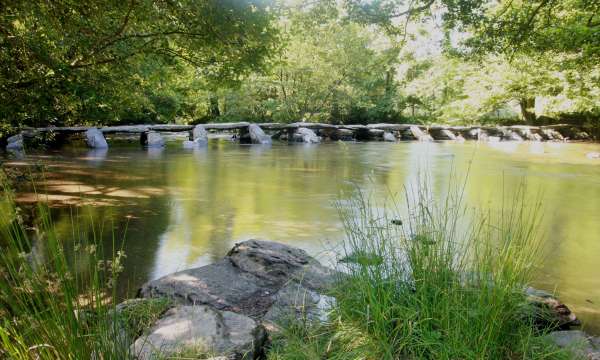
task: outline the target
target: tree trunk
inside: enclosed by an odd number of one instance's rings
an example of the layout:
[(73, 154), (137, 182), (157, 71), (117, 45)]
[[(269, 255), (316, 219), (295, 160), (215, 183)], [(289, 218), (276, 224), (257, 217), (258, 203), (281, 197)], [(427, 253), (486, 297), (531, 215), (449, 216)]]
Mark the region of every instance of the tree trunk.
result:
[(535, 97), (531, 98), (527, 97), (529, 98), (523, 98), (519, 100), (519, 104), (521, 109), (521, 112), (522, 116), (526, 123), (530, 124), (534, 123), (536, 119), (535, 110)]
[(215, 118), (220, 116), (220, 113), (218, 99), (217, 95), (211, 94), (209, 100), (209, 113), (211, 117)]

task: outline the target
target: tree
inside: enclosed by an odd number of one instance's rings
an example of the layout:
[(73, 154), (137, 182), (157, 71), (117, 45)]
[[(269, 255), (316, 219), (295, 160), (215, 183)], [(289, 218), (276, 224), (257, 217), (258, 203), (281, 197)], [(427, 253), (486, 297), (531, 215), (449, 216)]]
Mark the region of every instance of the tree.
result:
[(283, 42), (279, 57), (272, 59), (270, 73), (252, 75), (240, 88), (228, 89), (223, 97), (227, 105), (227, 111), (223, 117), (230, 120), (255, 119), (259, 121), (305, 121), (336, 122), (396, 121), (398, 112), (397, 82), (394, 77), (394, 65), (398, 60), (398, 49), (395, 43), (381, 33), (368, 28), (364, 25), (344, 19), (334, 1), (319, 1), (309, 4), (289, 5), (283, 9), (280, 26)]
[[(103, 118), (108, 121), (130, 106), (120, 103), (124, 95), (154, 88), (156, 83), (148, 87), (149, 82), (169, 80), (152, 78), (152, 70), (163, 67), (174, 69), (182, 63), (194, 66), (198, 76), (232, 82), (242, 75), (261, 68), (273, 48), (277, 33), (272, 23), (274, 15), (262, 0), (214, 0), (169, 2), (146, 0), (134, 0), (118, 2), (103, 0), (76, 2), (62, 0), (47, 2), (18, 0), (3, 5), (0, 9), (0, 74), (0, 93), (3, 99), (0, 120), (16, 125), (23, 124), (35, 125), (85, 121), (88, 114), (95, 114), (96, 109), (107, 109), (110, 114)], [(132, 107), (143, 108), (139, 103)]]

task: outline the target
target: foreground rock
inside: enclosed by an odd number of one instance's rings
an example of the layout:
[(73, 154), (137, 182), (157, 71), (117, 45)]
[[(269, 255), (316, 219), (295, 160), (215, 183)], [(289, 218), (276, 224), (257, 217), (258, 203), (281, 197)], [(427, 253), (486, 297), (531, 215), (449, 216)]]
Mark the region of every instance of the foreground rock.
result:
[(104, 149), (108, 148), (108, 144), (104, 136), (101, 131), (96, 128), (90, 128), (85, 132), (87, 146), (93, 149)]
[[(199, 268), (191, 269), (172, 274), (145, 284), (140, 291), (142, 297), (166, 297), (185, 305), (209, 305), (219, 310), (232, 311), (261, 321), (274, 305), (279, 306), (278, 301), (282, 298), (281, 289), (289, 293), (289, 286), (295, 286), (298, 294), (309, 291), (314, 295), (315, 300), (300, 304), (308, 310), (313, 311), (319, 303), (320, 297), (333, 283), (335, 279), (334, 271), (323, 266), (303, 250), (278, 243), (256, 240), (249, 240), (238, 244), (219, 262)], [(297, 299), (304, 301), (303, 297)]]
[(258, 357), (267, 339), (265, 328), (254, 320), (246, 316), (226, 311), (219, 311), (209, 306), (178, 306), (167, 311), (154, 325), (147, 334), (138, 338), (132, 346), (131, 353), (141, 360), (180, 356), (193, 357), (216, 354), (236, 359), (254, 359)]
[(157, 352), (163, 357), (203, 353), (213, 356), (224, 356), (228, 359), (256, 359), (261, 357), (267, 330), (276, 330), (287, 321), (307, 320), (312, 321), (324, 320), (329, 309), (335, 300), (325, 294), (335, 281), (336, 273), (331, 269), (325, 267), (301, 249), (273, 242), (254, 240), (249, 240), (235, 245), (225, 258), (216, 263), (198, 268), (181, 271), (147, 283), (140, 290), (139, 295), (145, 298), (167, 298), (173, 306), (152, 327), (136, 340), (131, 350), (140, 359), (152, 359)]
[[(139, 295), (145, 299), (131, 303), (165, 301), (170, 305), (167, 311), (161, 313), (146, 331), (135, 332), (137, 337), (130, 351), (140, 359), (147, 359), (206, 355), (223, 356), (227, 359), (258, 359), (263, 357), (268, 331), (276, 331), (288, 321), (325, 321), (336, 300), (328, 294), (340, 274), (322, 265), (303, 250), (279, 243), (257, 240), (248, 240), (235, 245), (223, 259), (214, 264), (178, 272), (147, 283), (140, 289)], [(529, 288), (525, 292), (529, 305), (526, 319), (531, 319), (531, 308), (537, 325), (544, 329), (566, 330), (580, 323), (567, 307), (547, 292)], [(552, 334), (557, 344), (572, 343), (566, 336), (584, 338), (591, 347), (596, 340), (577, 333), (559, 331)], [(378, 264), (377, 259), (363, 259), (365, 263)], [(591, 348), (585, 354), (595, 354), (596, 348)]]

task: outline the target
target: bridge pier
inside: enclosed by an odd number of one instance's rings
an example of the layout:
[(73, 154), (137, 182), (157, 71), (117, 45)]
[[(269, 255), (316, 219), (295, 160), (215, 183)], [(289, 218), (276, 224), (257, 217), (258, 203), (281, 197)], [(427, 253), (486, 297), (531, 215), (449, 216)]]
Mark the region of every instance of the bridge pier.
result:
[(85, 132), (87, 146), (93, 149), (103, 149), (108, 148), (108, 144), (102, 132), (96, 128), (90, 128)]
[(140, 135), (140, 144), (145, 147), (152, 148), (159, 148), (164, 146), (165, 145), (165, 141), (163, 137), (158, 132), (150, 130), (151, 131), (142, 132)]

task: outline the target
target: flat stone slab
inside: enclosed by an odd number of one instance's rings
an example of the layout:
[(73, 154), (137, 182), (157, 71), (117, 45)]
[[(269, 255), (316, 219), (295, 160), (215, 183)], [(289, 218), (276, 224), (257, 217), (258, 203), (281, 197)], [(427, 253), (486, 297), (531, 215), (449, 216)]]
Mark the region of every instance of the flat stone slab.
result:
[(184, 305), (210, 305), (217, 309), (231, 311), (249, 316), (255, 319), (262, 319), (276, 301), (278, 292), (290, 283), (300, 284), (304, 288), (320, 293), (329, 289), (335, 280), (335, 271), (325, 267), (301, 249), (273, 242), (257, 240), (249, 240), (235, 245), (225, 258), (214, 264), (175, 273), (147, 283), (140, 290), (139, 295), (143, 297), (166, 297)]

